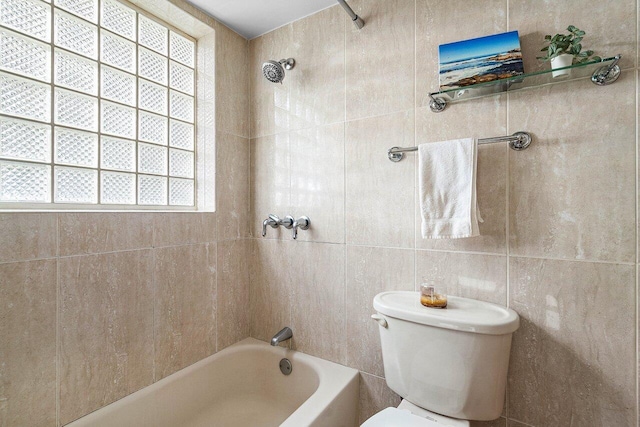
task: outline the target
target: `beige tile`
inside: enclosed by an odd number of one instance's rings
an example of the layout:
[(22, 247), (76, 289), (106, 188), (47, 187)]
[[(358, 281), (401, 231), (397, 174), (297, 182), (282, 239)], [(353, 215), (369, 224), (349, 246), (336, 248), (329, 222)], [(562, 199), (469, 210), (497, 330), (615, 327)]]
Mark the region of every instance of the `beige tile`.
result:
[[(512, 95), (510, 105), (510, 128), (531, 131), (535, 140), (525, 152), (510, 152), (510, 242), (512, 254), (561, 258), (634, 262), (636, 249), (635, 232), (635, 125), (635, 79), (627, 72), (613, 85), (602, 88), (585, 81), (545, 88)], [(615, 114), (611, 114), (611, 105), (601, 100), (603, 96), (616, 101)]]
[(157, 214), (147, 213), (60, 213), (59, 218), (60, 256), (100, 253), (153, 247), (153, 222)]
[(567, 33), (566, 29), (569, 24), (575, 25), (587, 33), (582, 43), (585, 50), (592, 49), (601, 57), (613, 56), (620, 53), (624, 56), (620, 64), (625, 68), (634, 66), (636, 59), (636, 29), (637, 23), (636, 4), (635, 0), (620, 0), (613, 2), (594, 3), (587, 0), (575, 0), (560, 2), (551, 8), (546, 0), (533, 0), (524, 2), (515, 0), (509, 0), (509, 28), (519, 31), (524, 60), (525, 71), (530, 72), (536, 70), (549, 68), (549, 64), (538, 61), (535, 57), (542, 56), (540, 50), (544, 45), (545, 34)]
[(531, 427), (527, 424), (525, 424), (510, 418), (508, 420), (508, 427)]
[(249, 63), (249, 42), (241, 36), (220, 24), (216, 33), (216, 92), (215, 96), (216, 102), (216, 117), (217, 131), (247, 138), (250, 136), (249, 119), (249, 76), (250, 72)]
[[(290, 208), (290, 157), (289, 136), (288, 132), (251, 140), (251, 169), (250, 176), (251, 224), (252, 236), (261, 238), (263, 220), (267, 218), (269, 214), (274, 214), (282, 218), (289, 214)], [(268, 227), (266, 238), (291, 239), (291, 231), (280, 227), (276, 229)]]
[(157, 213), (153, 215), (154, 235), (154, 246), (158, 247), (200, 243), (208, 243), (216, 241), (216, 213), (198, 213), (176, 212), (174, 213)]
[(250, 233), (249, 226), (249, 182), (250, 148), (249, 140), (240, 137), (218, 133), (217, 143), (216, 192), (217, 199), (216, 210), (218, 233), (219, 240), (249, 237)]
[(415, 274), (415, 252), (411, 250), (348, 246), (347, 253), (346, 299), (347, 343), (347, 365), (364, 372), (383, 377), (384, 372), (378, 324), (370, 318), (376, 312), (373, 308), (373, 298), (380, 292), (396, 290), (402, 290), (409, 291), (414, 290)]
[(414, 108), (415, 68), (415, 0), (354, 0), (349, 3), (356, 13), (366, 21), (365, 25), (360, 31), (351, 23), (348, 15), (343, 18), (347, 21), (346, 38), (346, 114), (347, 120), (351, 120), (382, 115)]
[[(480, 236), (462, 239), (423, 239), (421, 235), (421, 221), (419, 193), (419, 183), (420, 177), (417, 173), (416, 190), (416, 247), (425, 249), (460, 250), (479, 252), (506, 253), (506, 206), (507, 158), (508, 145), (504, 143), (479, 145), (477, 172), (477, 198), (483, 222), (479, 224)], [(427, 107), (417, 109), (416, 116), (416, 144), (471, 137), (483, 138), (506, 135), (506, 97), (502, 96), (475, 100), (450, 106), (448, 110), (442, 114), (434, 113)], [(407, 156), (416, 157), (416, 169), (418, 164), (417, 153), (412, 153)], [(481, 110), (483, 114), (476, 114)]]
[(398, 163), (391, 162), (387, 156), (387, 150), (393, 146), (409, 147), (414, 146), (414, 117), (413, 110), (381, 117), (365, 119), (347, 123), (346, 130), (346, 238), (348, 243), (381, 246), (388, 246), (408, 248), (414, 247), (415, 201), (415, 156), (410, 156)]
[(343, 364), (346, 364), (345, 303), (345, 246), (320, 243), (296, 242), (293, 246), (296, 256), (290, 261), (291, 289), (291, 327), (293, 331), (292, 348), (321, 358)]
[(359, 408), (360, 414), (359, 418), (361, 424), (375, 414), (388, 407), (396, 407), (400, 404), (401, 398), (388, 388), (384, 379), (364, 373), (360, 373), (360, 391)]
[(216, 348), (216, 244), (202, 244), (158, 249), (154, 250), (155, 302), (154, 316), (155, 380), (159, 380), (214, 353)]
[(249, 336), (250, 331), (249, 263), (251, 240), (219, 241), (217, 250), (218, 254), (217, 267), (217, 350), (219, 351)]
[(262, 75), (262, 63), (268, 60), (278, 61), (292, 57), (294, 50), (292, 43), (292, 25), (288, 24), (249, 42), (250, 60), (250, 112), (251, 138), (274, 134), (289, 130), (291, 109), (290, 104), (290, 90), (292, 77), (296, 72), (296, 68), (286, 72), (285, 78), (282, 84), (271, 83)]
[[(265, 341), (270, 341), (274, 334), (286, 326), (291, 326), (291, 285), (290, 260), (294, 258), (294, 242), (266, 239), (261, 240), (257, 239), (252, 241), (250, 269), (250, 299), (251, 337)], [(289, 346), (289, 342), (283, 345)]]
[(0, 266), (0, 426), (51, 426), (56, 424), (56, 260), (41, 260), (37, 261), (4, 264)]
[(6, 213), (0, 215), (0, 235), (4, 243), (0, 245), (0, 262), (7, 262), (52, 257), (57, 255), (57, 214), (53, 213), (34, 214), (30, 213)]
[(509, 415), (534, 426), (601, 426), (630, 426), (636, 422), (636, 402), (635, 305), (635, 267), (624, 265), (514, 258), (510, 267), (511, 286), (510, 293), (510, 306), (521, 315), (521, 328), (514, 334), (509, 375)]
[(449, 295), (480, 300), (507, 306), (507, 260), (505, 256), (426, 251), (419, 250), (416, 255), (416, 289), (419, 289), (420, 283), (432, 283), (440, 287)]
[[(507, 420), (504, 418), (498, 418), (498, 419), (490, 421), (471, 421), (471, 427), (507, 427)], [(512, 427), (511, 424), (511, 420), (509, 426)]]
[(291, 207), (290, 214), (297, 218), (304, 215), (309, 217), (311, 221), (311, 227), (307, 230), (300, 230), (298, 234), (298, 240), (305, 241), (340, 243), (345, 243), (345, 233), (344, 210), (345, 203), (344, 132), (344, 122), (331, 125), (304, 130), (290, 132), (291, 160)]
[(344, 11), (337, 5), (292, 23), (292, 55), (296, 61), (296, 67), (286, 74), (288, 80), (290, 76), (290, 129), (300, 129), (344, 121), (345, 114), (345, 28)]
[(65, 424), (148, 385), (153, 382), (153, 308), (152, 257), (151, 250), (136, 251), (66, 258), (59, 260), (60, 311), (59, 318), (60, 346), (60, 423)]
[[(507, 21), (507, 0), (466, 0), (463, 7), (458, 3), (445, 0), (416, 0), (416, 86), (417, 106), (428, 106), (430, 99), (427, 94), (439, 90), (439, 64), (438, 47), (442, 44), (500, 33), (506, 31)], [(492, 117), (491, 113), (486, 113), (476, 114), (469, 116), (461, 114), (467, 119)], [(447, 116), (454, 116), (451, 112)], [(473, 100), (471, 105), (476, 105)], [(440, 114), (438, 119), (443, 119)], [(479, 107), (477, 111), (483, 111)]]

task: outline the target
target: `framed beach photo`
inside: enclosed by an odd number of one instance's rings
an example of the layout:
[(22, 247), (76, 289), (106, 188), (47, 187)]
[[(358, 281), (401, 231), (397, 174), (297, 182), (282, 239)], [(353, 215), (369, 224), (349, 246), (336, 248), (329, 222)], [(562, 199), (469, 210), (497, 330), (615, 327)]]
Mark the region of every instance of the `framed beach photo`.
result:
[(524, 74), (524, 69), (518, 31), (509, 32), (445, 44), (439, 46), (439, 74), (440, 90), (460, 88), (476, 84), (498, 80)]

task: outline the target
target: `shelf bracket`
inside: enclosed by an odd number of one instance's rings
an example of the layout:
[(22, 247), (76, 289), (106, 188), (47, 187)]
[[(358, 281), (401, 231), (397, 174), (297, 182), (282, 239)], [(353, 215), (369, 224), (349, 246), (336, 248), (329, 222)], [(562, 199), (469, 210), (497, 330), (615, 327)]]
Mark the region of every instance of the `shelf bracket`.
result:
[(429, 94), (430, 99), (429, 106), (432, 112), (441, 112), (445, 110), (447, 105), (447, 102), (443, 99), (434, 97), (432, 93)]
[(599, 86), (603, 86), (608, 85), (613, 83), (620, 77), (621, 71), (620, 67), (618, 63), (621, 58), (621, 54), (615, 55), (615, 60), (611, 64), (600, 67), (596, 70), (594, 72), (590, 80), (595, 84)]

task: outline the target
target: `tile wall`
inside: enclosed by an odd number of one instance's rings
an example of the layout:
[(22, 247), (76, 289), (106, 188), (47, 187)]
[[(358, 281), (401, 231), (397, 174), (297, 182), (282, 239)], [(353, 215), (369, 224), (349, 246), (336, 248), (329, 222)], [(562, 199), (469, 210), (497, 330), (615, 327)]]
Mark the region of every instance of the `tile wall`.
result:
[[(370, 318), (374, 294), (386, 290), (414, 290), (423, 280), (434, 279), (446, 285), (449, 293), (510, 306), (520, 313), (523, 324), (514, 337), (505, 410), (502, 418), (481, 426), (606, 426), (637, 426), (637, 238), (637, 115), (638, 1), (618, 0), (614, 2), (523, 0), (350, 0), (350, 4), (367, 23), (359, 32), (337, 5), (250, 41), (250, 222), (252, 231), (250, 279), (250, 335), (266, 341), (285, 324), (294, 330), (292, 347), (361, 370), (360, 421), (389, 405), (397, 405), (398, 397), (385, 386), (376, 324)], [(583, 81), (451, 105), (443, 114), (429, 111), (427, 93), (438, 87), (438, 44), (519, 29), (527, 71), (548, 67), (535, 61), (545, 34), (563, 31), (570, 23), (588, 32), (583, 44), (605, 56), (622, 53), (623, 75), (616, 84), (602, 88)], [(521, 130), (533, 133), (534, 143), (526, 152), (513, 152), (504, 145), (481, 146), (478, 154), (478, 197), (483, 218), (481, 237), (454, 241), (421, 239), (417, 198), (417, 158), (411, 154), (399, 164), (386, 159), (387, 148), (470, 136), (485, 137), (509, 134)], [(261, 221), (270, 213), (311, 217), (312, 228), (293, 241), (288, 230), (269, 230), (267, 238), (260, 238)], [(289, 57), (298, 61), (281, 85), (270, 84), (261, 75), (261, 61)]]
[(0, 427), (63, 425), (163, 378), (244, 338), (249, 336), (248, 294), (249, 288), (246, 260), (250, 250), (248, 226), (249, 182), (248, 41), (180, 1), (177, 5), (216, 28), (216, 85), (217, 213), (0, 213)]

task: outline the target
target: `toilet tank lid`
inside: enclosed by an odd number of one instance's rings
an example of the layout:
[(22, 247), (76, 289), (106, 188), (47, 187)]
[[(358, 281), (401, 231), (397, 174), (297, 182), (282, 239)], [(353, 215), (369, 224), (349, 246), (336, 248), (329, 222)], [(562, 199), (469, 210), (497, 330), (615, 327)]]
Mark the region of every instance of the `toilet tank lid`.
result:
[(420, 302), (420, 292), (402, 291), (391, 291), (380, 293), (374, 297), (373, 306), (375, 310), (384, 315), (395, 318), (431, 326), (474, 333), (500, 335), (512, 333), (519, 327), (519, 315), (511, 309), (490, 303), (471, 299), (453, 296), (448, 296), (447, 308), (441, 309), (424, 307)]

